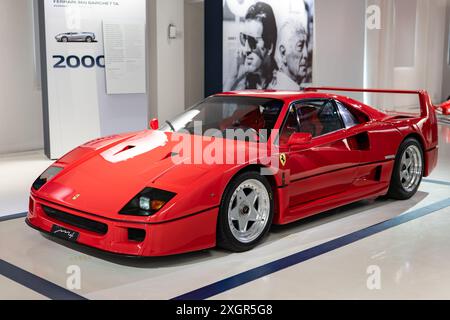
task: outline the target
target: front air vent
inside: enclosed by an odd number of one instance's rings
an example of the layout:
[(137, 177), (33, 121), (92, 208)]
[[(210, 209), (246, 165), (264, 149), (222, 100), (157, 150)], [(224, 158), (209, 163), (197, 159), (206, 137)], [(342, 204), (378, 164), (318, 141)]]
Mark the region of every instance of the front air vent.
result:
[(367, 131), (356, 136), (356, 140), (358, 144), (359, 148), (359, 150), (361, 150), (365, 151), (370, 150), (370, 140)]
[(355, 150), (366, 151), (370, 150), (370, 141), (368, 133), (364, 132), (355, 136), (353, 136), (347, 139), (348, 142), (351, 149), (351, 150)]
[(108, 226), (106, 224), (74, 215), (52, 208), (43, 205), (43, 209), (47, 216), (53, 219), (77, 228), (85, 230), (102, 235), (106, 234), (108, 230)]
[(146, 231), (142, 229), (138, 229), (130, 228), (128, 230), (128, 240), (136, 242), (143, 242), (145, 239), (146, 235)]
[(134, 146), (131, 145), (127, 146), (120, 151), (114, 154), (115, 155), (117, 155), (124, 152), (132, 149), (136, 147)]
[(375, 170), (375, 181), (381, 181), (383, 171), (383, 167), (382, 166), (378, 166)]

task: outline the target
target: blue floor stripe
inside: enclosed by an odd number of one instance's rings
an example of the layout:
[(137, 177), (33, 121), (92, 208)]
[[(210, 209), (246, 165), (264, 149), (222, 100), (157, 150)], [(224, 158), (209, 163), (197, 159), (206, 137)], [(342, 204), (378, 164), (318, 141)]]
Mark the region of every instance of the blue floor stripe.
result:
[(290, 267), (348, 245), (386, 230), (406, 223), (425, 216), (450, 206), (450, 198), (419, 209), (364, 229), (355, 232), (317, 246), (300, 252), (239, 274), (198, 289), (174, 298), (171, 300), (200, 300), (207, 299), (232, 289), (263, 277)]
[(46, 280), (20, 268), (0, 259), (0, 275), (1, 275), (34, 291), (50, 299), (55, 300), (86, 300), (85, 298), (75, 293)]
[(438, 180), (430, 179), (423, 179), (423, 182), (429, 183), (442, 185), (449, 186), (450, 186), (450, 182)]
[(25, 211), (25, 213), (21, 213), (17, 214), (9, 215), (1, 217), (0, 218), (0, 222), (3, 222), (17, 219), (24, 218), (28, 215), (27, 214)]

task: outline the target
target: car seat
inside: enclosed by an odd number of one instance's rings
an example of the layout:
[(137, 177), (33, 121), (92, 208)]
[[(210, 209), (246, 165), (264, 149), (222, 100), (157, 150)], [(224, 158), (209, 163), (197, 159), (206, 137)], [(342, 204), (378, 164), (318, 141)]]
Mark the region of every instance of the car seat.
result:
[(324, 128), (319, 118), (318, 113), (320, 109), (314, 106), (303, 106), (298, 109), (300, 120), (300, 132), (309, 133), (314, 137), (320, 136)]

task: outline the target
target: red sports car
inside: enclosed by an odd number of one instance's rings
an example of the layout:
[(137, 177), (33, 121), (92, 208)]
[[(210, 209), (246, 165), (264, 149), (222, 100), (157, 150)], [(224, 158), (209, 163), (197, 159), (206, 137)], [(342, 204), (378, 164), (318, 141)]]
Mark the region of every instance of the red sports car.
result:
[[(396, 199), (408, 199), (417, 192), (423, 176), (429, 175), (436, 165), (438, 153), (438, 134), (435, 108), (425, 91), (392, 91), (326, 88), (309, 88), (299, 92), (253, 91), (224, 93), (210, 97), (161, 127), (152, 121), (150, 130), (102, 138), (80, 146), (60, 159), (40, 176), (32, 186), (27, 223), (33, 228), (60, 238), (113, 253), (131, 256), (159, 256), (177, 254), (220, 246), (238, 252), (252, 249), (262, 240), (273, 224), (285, 224), (359, 200), (387, 195)], [(417, 113), (386, 113), (344, 96), (334, 95), (336, 91), (374, 92), (418, 95), (421, 110)]]

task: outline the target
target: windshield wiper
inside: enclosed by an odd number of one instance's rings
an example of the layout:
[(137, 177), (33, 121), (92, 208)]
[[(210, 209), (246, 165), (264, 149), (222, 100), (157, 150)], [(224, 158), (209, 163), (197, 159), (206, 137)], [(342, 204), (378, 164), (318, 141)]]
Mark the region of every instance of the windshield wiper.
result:
[(174, 132), (176, 132), (176, 131), (173, 125), (170, 121), (169, 122), (167, 119), (166, 124), (169, 125), (170, 129)]

